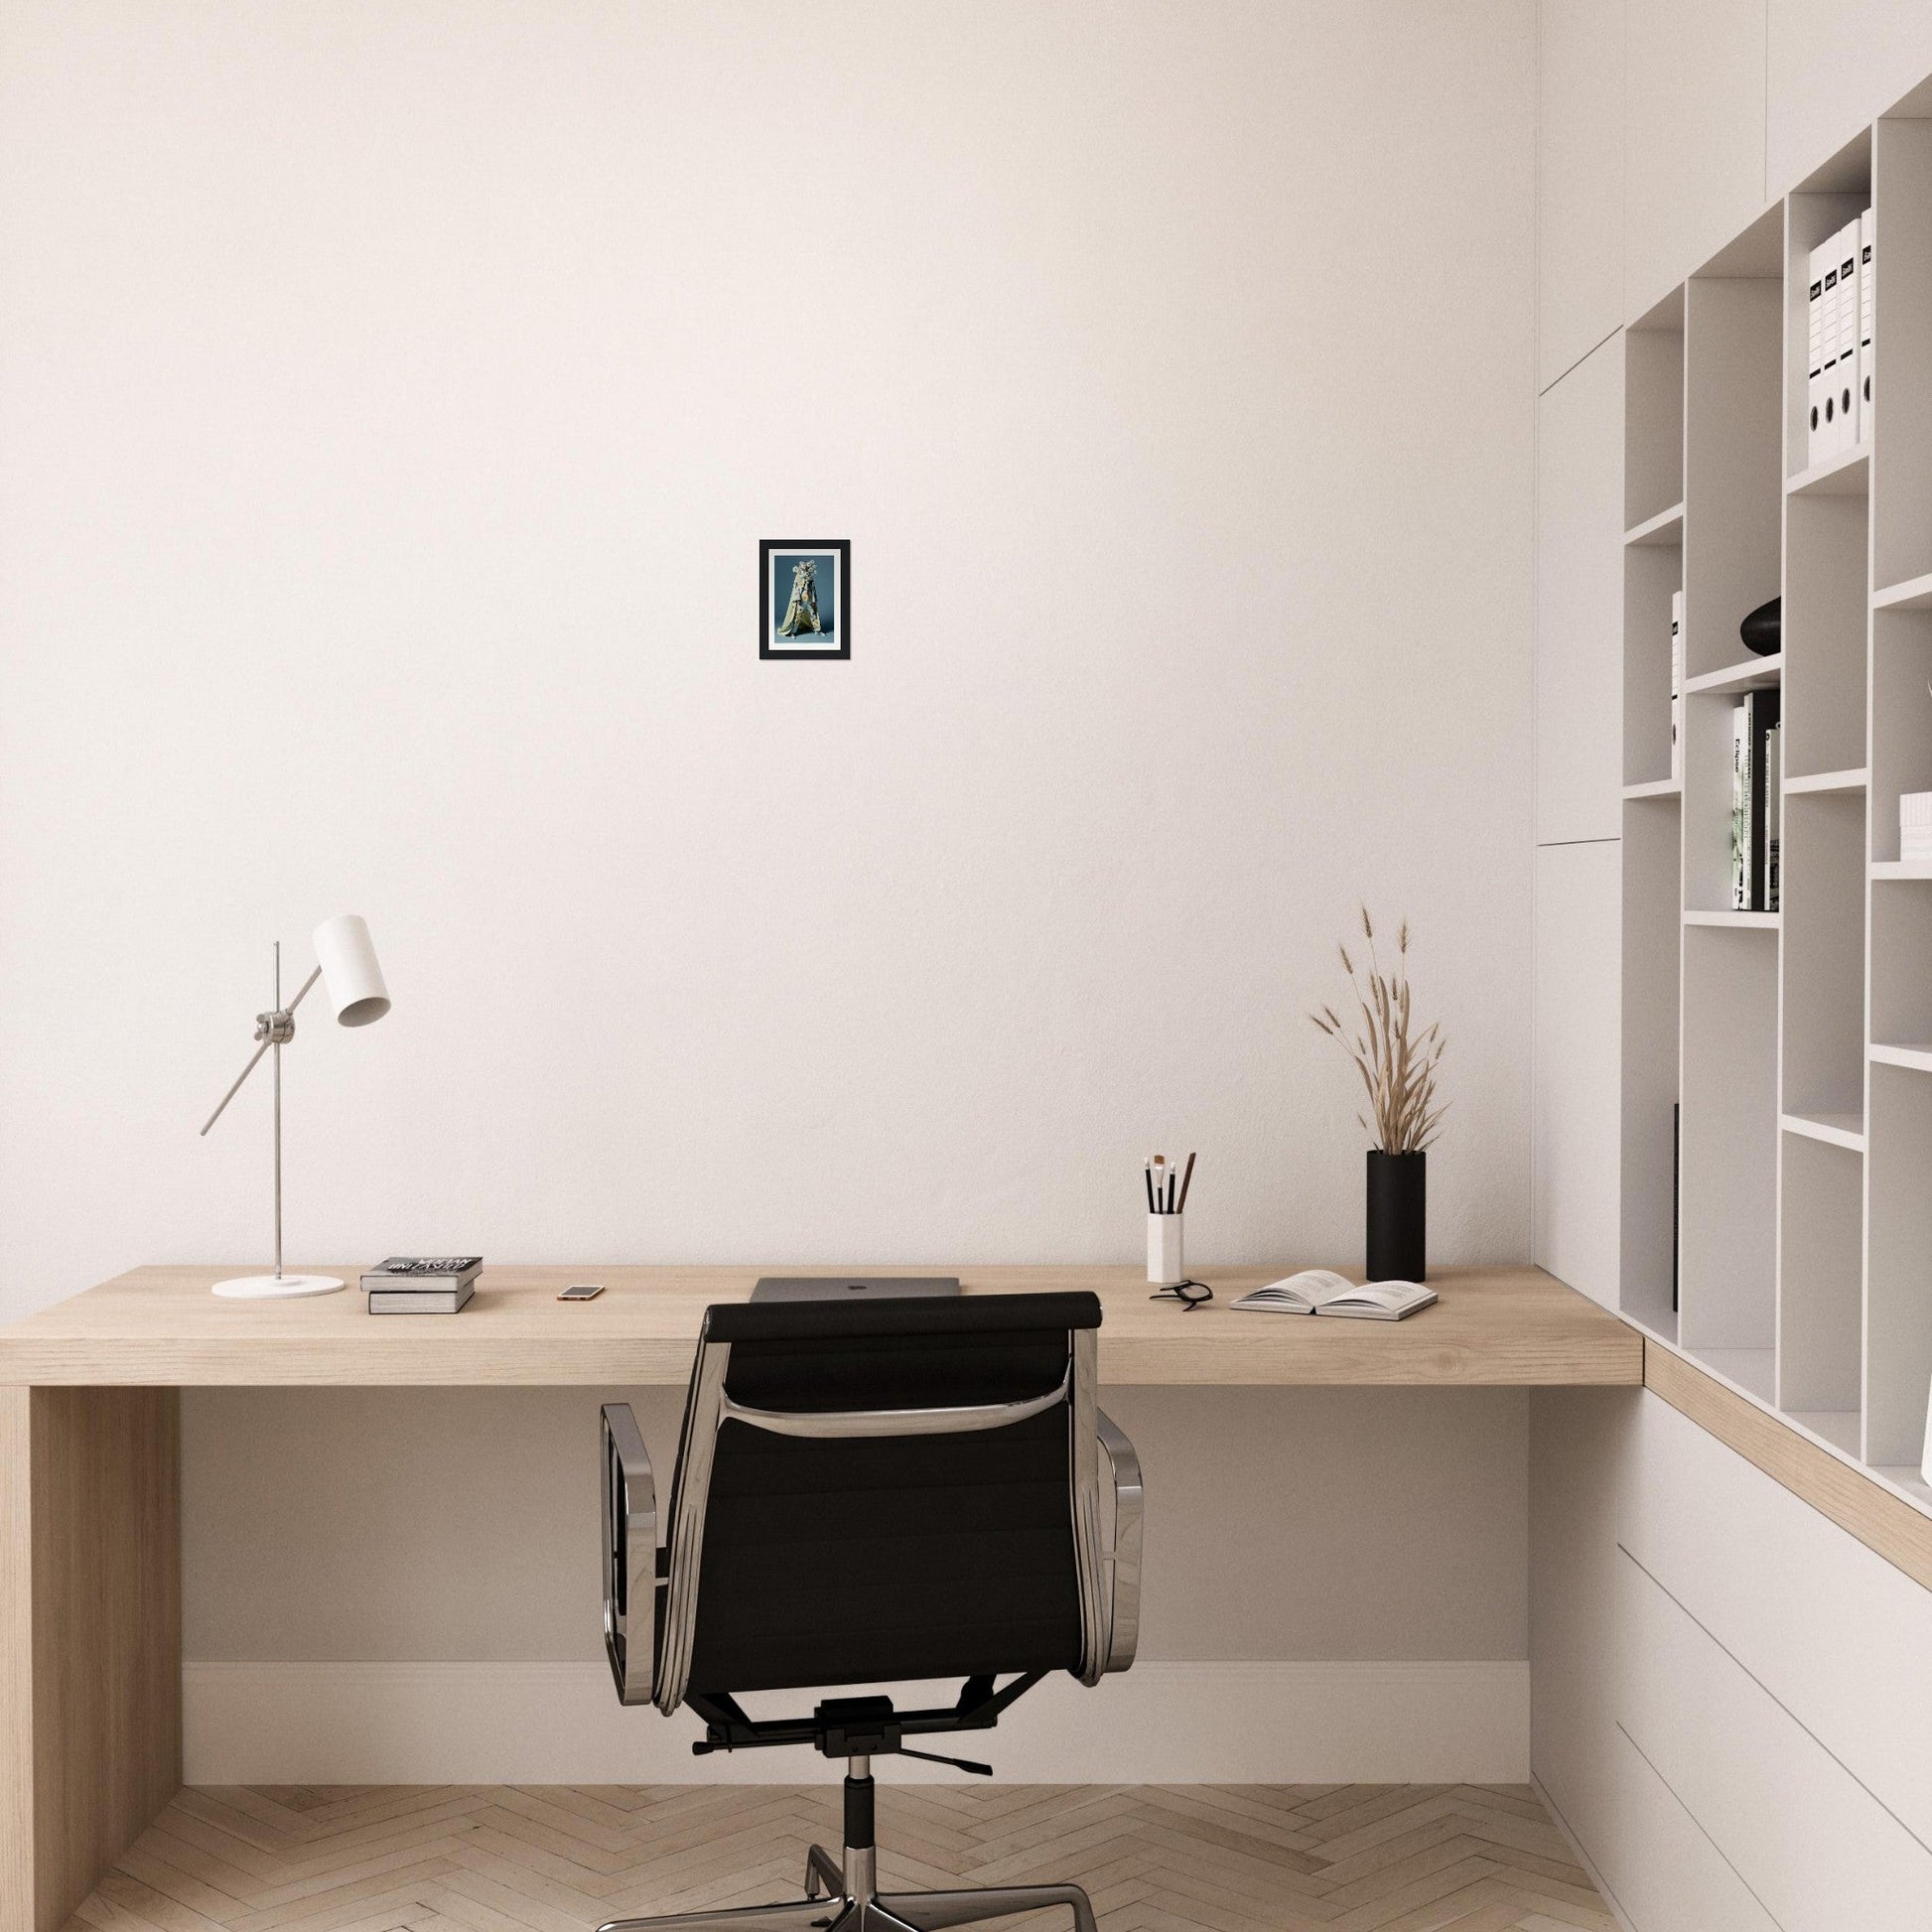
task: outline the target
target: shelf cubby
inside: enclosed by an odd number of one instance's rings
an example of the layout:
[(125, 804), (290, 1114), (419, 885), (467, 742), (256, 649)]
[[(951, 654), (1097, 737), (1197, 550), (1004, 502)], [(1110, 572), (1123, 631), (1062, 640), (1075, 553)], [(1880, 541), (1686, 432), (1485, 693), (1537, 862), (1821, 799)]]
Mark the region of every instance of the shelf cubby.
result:
[(1871, 138), (1868, 129), (1785, 200), (1784, 330), (1791, 351), (1786, 359), (1784, 388), (1785, 470), (1793, 489), (1808, 493), (1847, 488), (1863, 494), (1867, 486), (1866, 450), (1843, 453), (1814, 466), (1809, 456), (1809, 267), (1811, 250), (1827, 241), (1870, 205)]
[(1831, 1427), (1851, 1437), (1840, 1445), (1858, 1453), (1857, 1421), (1862, 1412), (1863, 1160), (1860, 1154), (1813, 1137), (1786, 1132), (1781, 1153), (1778, 1277), (1778, 1404), (1784, 1411), (1840, 1419)]
[(1784, 804), (1781, 850), (1782, 1108), (1785, 1113), (1824, 1119), (1854, 1118), (1863, 1114), (1865, 1058), (1864, 968), (1865, 836), (1863, 795), (1855, 791), (1788, 795)]
[[(1623, 555), (1624, 680), (1624, 781), (1626, 785), (1671, 782), (1673, 775), (1670, 687), (1672, 598), (1683, 582), (1681, 542), (1626, 545)], [(1675, 529), (1681, 533), (1681, 515)]]
[(1868, 1269), (1864, 1344), (1865, 1457), (1876, 1465), (1915, 1465), (1922, 1454), (1932, 1377), (1932, 1074), (1875, 1062), (1870, 1069)]
[(1787, 499), (1782, 625), (1782, 689), (1789, 716), (1781, 737), (1786, 772), (1811, 774), (1863, 765), (1866, 747), (1866, 664), (1868, 621), (1868, 509), (1863, 496), (1810, 495)]
[(1681, 286), (1625, 332), (1625, 458), (1624, 462), (1625, 527), (1630, 531), (1672, 515), (1681, 521), (1684, 493), (1685, 299)]
[(1871, 780), (1870, 857), (1875, 861), (1896, 861), (1899, 856), (1899, 797), (1905, 793), (1932, 790), (1932, 611), (1891, 609), (1870, 614), (1870, 762)]
[[(1702, 675), (1729, 670), (1745, 657), (1737, 629), (1745, 614), (1780, 593), (1784, 432), (1778, 404), (1783, 345), (1781, 247), (1763, 274), (1699, 273), (1686, 284), (1684, 442), (1684, 622), (1687, 689)], [(1740, 268), (1754, 265), (1748, 253), (1736, 257)]]
[(1869, 1021), (1873, 1042), (1919, 1043), (1932, 1040), (1932, 880), (1874, 881), (1869, 894)]
[(1674, 1213), (1675, 1170), (1674, 1110), (1678, 1099), (1681, 930), (1681, 796), (1668, 792), (1625, 800), (1622, 821), (1622, 1017), (1620, 1173), (1620, 1307), (1649, 1329), (1667, 1338), (1676, 1337)]
[[(1726, 683), (1716, 689), (1688, 689), (1683, 703), (1684, 905), (1687, 921), (1768, 927), (1776, 924), (1775, 913), (1739, 911), (1732, 907), (1730, 832), (1732, 766), (1732, 720), (1740, 688)], [(1759, 682), (1773, 685), (1779, 680), (1776, 666), (1754, 672)], [(1769, 659), (1752, 659), (1755, 668), (1773, 664)]]
[(1721, 1350), (1769, 1351), (1774, 1345), (1779, 1112), (1777, 1054), (1778, 947), (1774, 932), (1691, 924), (1685, 928), (1683, 953), (1682, 1153), (1679, 1336), (1685, 1347), (1703, 1358)]
[(1878, 586), (1891, 586), (1932, 574), (1932, 119), (1886, 116), (1875, 124), (1873, 157), (1875, 291), (1872, 473), (1874, 580)]

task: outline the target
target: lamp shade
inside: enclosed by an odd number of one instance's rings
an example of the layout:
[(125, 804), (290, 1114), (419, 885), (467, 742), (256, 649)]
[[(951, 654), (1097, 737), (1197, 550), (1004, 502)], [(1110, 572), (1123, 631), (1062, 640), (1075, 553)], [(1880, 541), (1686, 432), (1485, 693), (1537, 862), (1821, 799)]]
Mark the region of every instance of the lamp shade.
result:
[(376, 1022), (388, 1012), (391, 1003), (364, 919), (360, 915), (348, 914), (330, 918), (315, 929), (313, 941), (325, 991), (341, 1026), (359, 1027)]

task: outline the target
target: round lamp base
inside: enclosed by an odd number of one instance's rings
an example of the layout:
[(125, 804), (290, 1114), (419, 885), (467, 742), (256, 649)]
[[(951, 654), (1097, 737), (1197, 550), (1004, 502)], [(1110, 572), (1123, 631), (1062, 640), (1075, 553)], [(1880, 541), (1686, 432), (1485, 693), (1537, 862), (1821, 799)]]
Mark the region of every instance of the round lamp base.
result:
[(282, 1299), (320, 1295), (340, 1291), (345, 1285), (343, 1279), (310, 1275), (284, 1275), (228, 1279), (214, 1284), (211, 1291), (215, 1296), (230, 1299)]

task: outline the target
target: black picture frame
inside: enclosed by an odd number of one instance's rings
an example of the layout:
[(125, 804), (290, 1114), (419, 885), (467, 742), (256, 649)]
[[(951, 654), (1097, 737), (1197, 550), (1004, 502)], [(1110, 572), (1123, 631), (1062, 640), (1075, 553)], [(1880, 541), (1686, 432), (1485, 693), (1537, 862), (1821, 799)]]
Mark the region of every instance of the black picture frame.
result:
[[(851, 654), (852, 593), (849, 539), (764, 539), (759, 545), (759, 653), (761, 660), (808, 660), (849, 661)], [(832, 642), (828, 645), (795, 646), (773, 636), (774, 616), (772, 594), (773, 556), (794, 552), (831, 553), (837, 557), (837, 580), (834, 603)]]

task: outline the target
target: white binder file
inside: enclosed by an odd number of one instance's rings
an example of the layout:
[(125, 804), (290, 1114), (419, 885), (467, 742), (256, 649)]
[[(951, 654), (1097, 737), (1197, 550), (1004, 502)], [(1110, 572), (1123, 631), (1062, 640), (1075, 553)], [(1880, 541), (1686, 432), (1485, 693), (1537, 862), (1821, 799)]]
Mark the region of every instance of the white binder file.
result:
[(1824, 242), (1810, 250), (1808, 275), (1807, 429), (1806, 468), (1819, 463), (1826, 454), (1825, 377), (1827, 310), (1823, 291), (1832, 244)]
[(1839, 234), (1833, 234), (1823, 245), (1823, 390), (1819, 455), (1823, 458), (1835, 456), (1839, 448), (1837, 391), (1838, 387), (1837, 357), (1840, 328), (1839, 267)]
[(1860, 443), (1870, 438), (1873, 352), (1873, 315), (1875, 299), (1874, 266), (1874, 217), (1872, 208), (1866, 208), (1860, 217), (1859, 279), (1861, 320), (1858, 364), (1858, 426)]
[(1842, 228), (1838, 237), (1838, 283), (1839, 305), (1835, 396), (1837, 408), (1837, 450), (1848, 453), (1858, 442), (1858, 349), (1860, 323), (1859, 283), (1860, 223), (1856, 217)]

